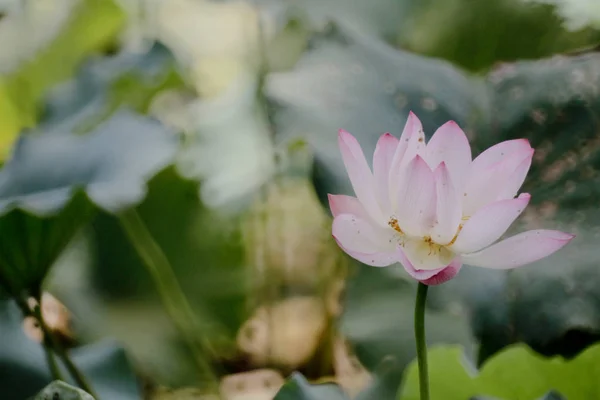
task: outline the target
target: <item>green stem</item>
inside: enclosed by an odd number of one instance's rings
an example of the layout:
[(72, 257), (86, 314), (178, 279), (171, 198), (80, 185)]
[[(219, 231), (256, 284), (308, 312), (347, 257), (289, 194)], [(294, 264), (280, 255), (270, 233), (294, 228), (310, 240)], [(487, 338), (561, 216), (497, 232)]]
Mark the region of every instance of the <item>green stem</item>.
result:
[(215, 386), (218, 381), (210, 364), (206, 358), (206, 353), (213, 354), (207, 343), (201, 344), (197, 336), (200, 331), (196, 316), (180, 286), (170, 263), (160, 247), (153, 238), (143, 221), (135, 209), (129, 209), (119, 215), (119, 220), (130, 241), (142, 260), (151, 276), (162, 300), (164, 306), (174, 324), (186, 342), (201, 373), (208, 378), (210, 384)]
[(64, 379), (56, 361), (51, 342), (45, 333), (44, 326), (40, 320), (36, 315), (35, 311), (32, 311), (29, 307), (26, 301), (18, 297), (14, 297), (15, 301), (21, 310), (24, 318), (31, 317), (35, 318), (38, 322), (42, 331), (42, 342), (41, 342), (45, 355), (48, 366), (53, 379), (58, 380), (64, 381)]
[(42, 342), (42, 347), (43, 347), (47, 363), (52, 376), (53, 380), (59, 380), (64, 381), (64, 378), (63, 378), (57, 363), (51, 346), (45, 338)]
[[(100, 400), (83, 374), (72, 361), (66, 349), (62, 345), (58, 339), (47, 325), (43, 317), (43, 313), (41, 311), (41, 296), (34, 297), (37, 303), (34, 308), (33, 313), (36, 318), (39, 322), (44, 336), (44, 342), (53, 348), (67, 369), (70, 375), (79, 387), (91, 395), (96, 400)], [(64, 379), (58, 378), (58, 379), (62, 380)]]
[(427, 357), (427, 348), (425, 334), (425, 309), (428, 286), (426, 284), (419, 282), (418, 286), (415, 309), (414, 320), (416, 346), (419, 376), (420, 400), (429, 400), (429, 383)]

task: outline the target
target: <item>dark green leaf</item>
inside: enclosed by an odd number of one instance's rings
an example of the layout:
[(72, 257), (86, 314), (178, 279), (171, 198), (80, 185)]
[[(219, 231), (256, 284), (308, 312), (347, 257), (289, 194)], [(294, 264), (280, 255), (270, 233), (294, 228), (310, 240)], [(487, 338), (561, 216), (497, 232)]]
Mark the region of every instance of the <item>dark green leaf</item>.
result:
[(43, 389), (40, 393), (37, 394), (34, 400), (95, 400), (92, 396), (82, 390), (75, 387), (69, 385), (64, 382), (60, 381), (54, 381)]
[(473, 2), (469, 0), (427, 0), (419, 2), (418, 8), (412, 15), (410, 27), (400, 41), (402, 48), (408, 48), (416, 52), (446, 59), (467, 69), (477, 71), (486, 70), (498, 62), (547, 57), (553, 54), (592, 45), (600, 40), (598, 32), (591, 29), (583, 29), (576, 32), (567, 32), (562, 25), (560, 18), (550, 4), (541, 5), (519, 0), (491, 0), (484, 2)]
[(310, 385), (307, 381), (300, 373), (294, 373), (278, 393), (274, 399), (275, 400), (346, 400), (347, 398), (341, 389), (335, 384), (326, 384)]
[(566, 398), (556, 391), (552, 390), (546, 394), (538, 399), (539, 400), (567, 400)]
[(81, 227), (90, 220), (95, 210), (85, 196), (78, 193), (68, 202), (66, 206), (54, 215), (41, 218), (19, 209), (15, 209), (0, 217), (0, 230), (6, 237), (0, 244), (0, 285), (7, 291), (13, 295), (17, 295), (25, 290), (38, 291), (47, 272)]

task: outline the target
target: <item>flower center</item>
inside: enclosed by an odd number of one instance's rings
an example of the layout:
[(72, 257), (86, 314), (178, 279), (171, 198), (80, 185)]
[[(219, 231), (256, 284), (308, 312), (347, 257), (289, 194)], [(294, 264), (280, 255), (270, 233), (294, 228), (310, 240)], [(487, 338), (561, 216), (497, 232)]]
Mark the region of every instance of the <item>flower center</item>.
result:
[[(449, 242), (445, 244), (441, 244), (435, 243), (431, 237), (427, 236), (423, 237), (423, 241), (428, 244), (429, 244), (431, 248), (436, 247), (438, 248), (438, 252), (441, 247), (447, 247), (453, 245), (456, 241), (460, 233), (463, 228), (465, 222), (469, 220), (470, 216), (465, 216), (461, 218), (462, 222), (460, 223), (454, 236)], [(399, 225), (397, 218), (391, 216), (388, 222), (388, 226), (389, 226), (401, 235), (404, 236), (405, 234)]]
[(452, 239), (448, 244), (442, 244), (436, 243), (430, 235), (422, 236), (411, 236), (403, 231), (396, 217), (391, 217), (387, 224), (398, 234), (398, 241), (406, 256), (417, 270), (423, 270), (440, 268), (451, 263), (455, 256), (453, 252), (446, 247), (454, 243), (462, 228), (462, 223), (458, 228), (456, 233)]

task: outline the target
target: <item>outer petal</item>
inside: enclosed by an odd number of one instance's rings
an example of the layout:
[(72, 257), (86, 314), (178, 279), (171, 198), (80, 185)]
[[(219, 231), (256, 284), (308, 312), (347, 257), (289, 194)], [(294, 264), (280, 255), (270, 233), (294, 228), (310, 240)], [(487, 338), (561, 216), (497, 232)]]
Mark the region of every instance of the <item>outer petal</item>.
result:
[(442, 244), (450, 242), (456, 233), (462, 217), (462, 204), (458, 193), (455, 189), (445, 162), (442, 162), (434, 172), (434, 176), (436, 187), (436, 217), (434, 226), (431, 232), (431, 236), (434, 242)]
[[(530, 164), (534, 150), (530, 148), (514, 154), (493, 165), (483, 169), (476, 169), (473, 165), (463, 198), (463, 214), (467, 216), (471, 216), (480, 208), (485, 205), (502, 199), (514, 197), (514, 193), (518, 190), (524, 179), (528, 168), (524, 170), (523, 166)], [(517, 179), (517, 175), (521, 176), (522, 180)], [(502, 197), (508, 194), (512, 194), (512, 196)], [(515, 187), (518, 182), (519, 187)]]
[(416, 270), (400, 247), (398, 250), (398, 258), (400, 262), (409, 275), (410, 275), (417, 280), (428, 285), (437, 285), (445, 282), (457, 275), (462, 265), (460, 257), (456, 257), (449, 265), (436, 269), (430, 270)]
[[(389, 191), (391, 200), (398, 198), (399, 182), (403, 168), (417, 153), (425, 148), (425, 142), (422, 124), (415, 114), (411, 111), (408, 117), (390, 166), (389, 183)], [(410, 152), (408, 150), (410, 146)]]
[(413, 236), (423, 236), (428, 235), (434, 224), (436, 209), (436, 189), (434, 175), (425, 161), (418, 154), (407, 166), (404, 171), (401, 181), (396, 214), (400, 228), (405, 232)]
[(373, 176), (358, 141), (349, 133), (340, 129), (338, 137), (338, 141), (343, 160), (356, 196), (374, 220), (382, 223), (386, 223), (376, 197), (374, 181)]
[(362, 205), (357, 198), (351, 196), (341, 195), (336, 195), (328, 194), (328, 198), (331, 212), (334, 218), (341, 214), (351, 214), (356, 216), (362, 219), (368, 220), (370, 218), (368, 214)]
[(534, 150), (532, 148), (531, 152), (531, 156), (525, 157), (512, 173), (507, 177), (507, 181), (504, 186), (499, 195), (499, 198), (504, 199), (514, 198), (523, 184), (532, 163), (533, 154)]
[(471, 159), (471, 151), (468, 139), (460, 127), (454, 121), (450, 121), (438, 128), (428, 143), (426, 153), (426, 159), (432, 169), (435, 169), (440, 163), (445, 162), (455, 186), (459, 191), (463, 190), (464, 184), (468, 176)]
[(481, 208), (465, 223), (456, 240), (450, 248), (457, 253), (472, 253), (490, 245), (499, 239), (524, 210), (530, 201), (531, 196), (525, 192), (515, 199), (501, 200), (490, 204)]
[(517, 139), (513, 140), (510, 140), (499, 143), (487, 149), (480, 154), (473, 160), (472, 167), (476, 170), (485, 169), (506, 159), (517, 153), (525, 153), (532, 148), (531, 147), (527, 139)]
[(373, 172), (378, 199), (383, 210), (387, 210), (391, 214), (391, 205), (389, 191), (389, 179), (392, 161), (397, 149), (399, 141), (398, 139), (389, 133), (386, 133), (380, 137), (377, 143), (373, 157)]
[(464, 263), (485, 268), (500, 269), (510, 269), (534, 262), (550, 255), (569, 243), (575, 237), (573, 235), (558, 231), (548, 230), (532, 230), (511, 237), (476, 253), (466, 254), (462, 255)]
[(332, 234), (339, 246), (348, 254), (352, 257), (366, 264), (374, 266), (386, 266), (398, 261), (397, 260), (396, 252), (397, 240), (395, 233), (390, 229), (381, 228), (355, 216), (350, 214), (340, 214), (334, 218), (332, 226)]

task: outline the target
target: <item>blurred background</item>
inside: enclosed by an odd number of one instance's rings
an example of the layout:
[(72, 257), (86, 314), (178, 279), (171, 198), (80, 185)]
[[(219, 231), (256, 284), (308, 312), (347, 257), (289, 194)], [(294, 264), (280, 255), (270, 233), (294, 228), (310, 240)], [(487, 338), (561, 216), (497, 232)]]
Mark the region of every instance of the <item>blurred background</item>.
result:
[[(600, 339), (600, 278), (597, 246), (600, 109), (600, 5), (597, 0), (260, 0), (249, 1), (162, 0), (0, 0), (0, 156), (7, 162), (19, 136), (64, 133), (87, 136), (123, 109), (156, 121), (179, 136), (175, 160), (151, 178), (137, 213), (167, 257), (199, 323), (193, 327), (212, 373), (198, 371), (196, 358), (169, 317), (154, 281), (115, 215), (99, 211), (58, 257), (45, 281), (42, 310), (104, 399), (272, 399), (292, 370), (301, 372), (310, 382), (336, 382), (352, 397), (378, 380), (383, 382), (372, 399), (394, 399), (404, 370), (415, 356), (412, 325), (415, 284), (396, 266), (377, 270), (357, 263), (343, 255), (331, 237), (327, 193), (353, 194), (337, 149), (337, 130), (342, 127), (357, 136), (369, 158), (381, 133), (400, 134), (410, 109), (419, 116), (428, 135), (447, 120), (454, 120), (468, 133), (474, 155), (493, 143), (526, 136), (537, 152), (524, 189), (533, 195), (532, 203), (516, 228), (560, 229), (578, 234), (578, 240), (553, 257), (512, 273), (464, 269), (456, 279), (430, 291), (427, 323), (429, 344), (458, 344), (477, 366), (510, 344), (525, 343), (540, 355), (573, 357)], [(28, 399), (51, 380), (35, 332), (10, 300), (0, 302), (0, 391), (10, 399)], [(145, 149), (141, 143), (128, 149), (132, 158)], [(39, 180), (53, 180), (51, 170)]]

